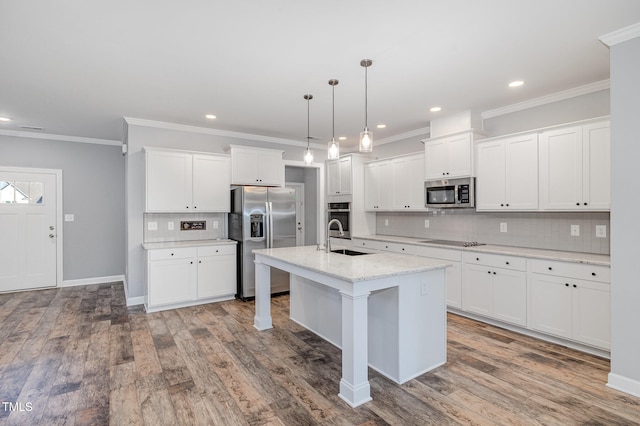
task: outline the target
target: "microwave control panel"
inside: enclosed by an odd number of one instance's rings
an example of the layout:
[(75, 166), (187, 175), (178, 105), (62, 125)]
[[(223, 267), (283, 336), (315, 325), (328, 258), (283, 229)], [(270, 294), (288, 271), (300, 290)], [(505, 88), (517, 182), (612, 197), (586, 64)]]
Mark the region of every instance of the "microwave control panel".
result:
[(470, 196), (469, 185), (464, 184), (466, 185), (459, 185), (458, 191), (459, 201), (462, 204), (469, 204), (470, 202)]

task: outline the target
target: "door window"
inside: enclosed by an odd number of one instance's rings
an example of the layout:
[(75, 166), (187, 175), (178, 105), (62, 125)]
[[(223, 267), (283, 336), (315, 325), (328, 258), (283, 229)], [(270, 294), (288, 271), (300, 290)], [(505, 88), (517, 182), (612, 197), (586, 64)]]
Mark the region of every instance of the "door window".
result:
[(33, 181), (24, 182), (0, 180), (0, 203), (5, 204), (16, 204), (39, 205), (44, 204), (43, 191), (43, 182)]

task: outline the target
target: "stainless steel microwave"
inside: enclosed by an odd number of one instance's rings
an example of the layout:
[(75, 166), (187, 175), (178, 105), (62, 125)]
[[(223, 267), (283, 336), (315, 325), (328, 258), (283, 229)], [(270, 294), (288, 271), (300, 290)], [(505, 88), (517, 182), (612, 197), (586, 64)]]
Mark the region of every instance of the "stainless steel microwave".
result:
[(446, 179), (430, 181), (425, 181), (425, 204), (427, 208), (471, 208), (475, 207), (475, 178), (471, 177), (466, 178)]

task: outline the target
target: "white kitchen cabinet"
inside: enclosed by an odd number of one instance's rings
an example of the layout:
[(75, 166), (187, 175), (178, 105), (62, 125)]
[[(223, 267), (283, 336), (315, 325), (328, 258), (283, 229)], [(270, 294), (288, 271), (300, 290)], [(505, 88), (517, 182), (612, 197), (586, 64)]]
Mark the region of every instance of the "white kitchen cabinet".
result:
[(336, 160), (327, 160), (326, 164), (327, 176), (327, 195), (347, 195), (352, 194), (353, 179), (352, 174), (352, 159), (350, 155), (346, 155)]
[(464, 256), (463, 303), (463, 310), (513, 324), (526, 327), (527, 323), (527, 292), (526, 259), (515, 257), (480, 253), (466, 252)]
[(532, 260), (531, 305), (531, 328), (537, 331), (572, 340), (602, 349), (610, 349), (610, 302), (609, 267), (576, 264), (553, 261)]
[(442, 248), (438, 247), (422, 246), (414, 246), (412, 253), (420, 256), (447, 261), (451, 263), (451, 266), (447, 267), (446, 272), (447, 298), (447, 306), (460, 309), (462, 308), (462, 251)]
[(366, 163), (364, 166), (365, 204), (365, 210), (372, 211), (378, 210), (382, 211), (391, 209), (392, 188), (390, 184), (391, 170), (391, 166), (388, 160)]
[(509, 137), (479, 142), (476, 146), (476, 210), (481, 211), (533, 211), (538, 210), (538, 140), (537, 133), (529, 133)]
[(424, 177), (424, 153), (420, 153), (411, 155), (399, 157), (390, 160), (392, 176), (392, 186), (393, 202), (392, 207), (394, 210), (415, 211), (425, 210)]
[(473, 166), (472, 149), (473, 135), (472, 131), (467, 131), (456, 134), (423, 140), (425, 144), (425, 171), (424, 175), (426, 180), (461, 177), (473, 176)]
[(605, 211), (610, 209), (610, 137), (609, 120), (551, 130), (540, 133), (539, 155), (540, 167), (540, 209), (545, 210)]
[(232, 162), (231, 170), (232, 174), (231, 183), (235, 185), (276, 186), (284, 186), (284, 172), (283, 151), (277, 150), (250, 147), (231, 145), (230, 151)]
[(227, 155), (193, 153), (184, 151), (145, 148), (146, 176), (145, 212), (229, 212), (230, 160)]
[(236, 244), (219, 244), (211, 246), (166, 248), (146, 250), (146, 267), (145, 308), (149, 312), (234, 298), (236, 290)]

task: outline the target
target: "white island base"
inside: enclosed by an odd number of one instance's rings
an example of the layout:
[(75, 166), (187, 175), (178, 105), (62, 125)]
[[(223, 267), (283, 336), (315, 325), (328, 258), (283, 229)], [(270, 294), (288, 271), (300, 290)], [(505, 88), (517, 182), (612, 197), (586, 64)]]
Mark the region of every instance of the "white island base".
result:
[(253, 325), (259, 330), (272, 328), (270, 312), (270, 266), (281, 269), (291, 273), (291, 318), (305, 327), (342, 349), (342, 373), (339, 396), (353, 408), (371, 400), (368, 370), (368, 365), (397, 383), (402, 383), (446, 363), (446, 286), (445, 269), (448, 263), (388, 253), (380, 253), (353, 257), (331, 253), (317, 252), (313, 246), (292, 248), (256, 250), (256, 313)]

